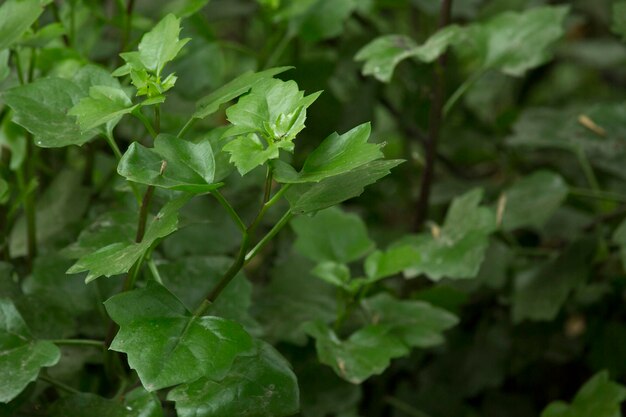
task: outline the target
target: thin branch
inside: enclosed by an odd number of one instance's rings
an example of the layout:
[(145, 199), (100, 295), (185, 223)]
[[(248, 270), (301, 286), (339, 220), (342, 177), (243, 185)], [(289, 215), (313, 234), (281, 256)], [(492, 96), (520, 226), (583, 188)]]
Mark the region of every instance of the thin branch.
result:
[[(445, 91), (445, 72), (447, 64), (447, 54), (443, 54), (438, 60), (435, 66), (435, 82), (433, 98), (430, 110), (428, 135), (425, 144), (425, 164), (420, 183), (420, 192), (416, 207), (414, 227), (417, 230), (421, 228), (428, 215), (428, 210), (431, 190), (434, 179), (434, 168), (436, 160), (437, 150), (437, 145), (443, 118), (443, 111)], [(439, 29), (446, 27), (450, 21), (452, 4), (452, 0), (443, 0), (440, 9)]]

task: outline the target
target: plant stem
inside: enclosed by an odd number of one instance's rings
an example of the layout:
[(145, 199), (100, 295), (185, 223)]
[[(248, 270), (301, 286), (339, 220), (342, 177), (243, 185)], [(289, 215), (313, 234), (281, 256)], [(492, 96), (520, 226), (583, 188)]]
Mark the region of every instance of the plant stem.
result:
[(160, 132), (161, 118), (160, 106), (161, 105), (157, 104), (154, 107), (154, 118), (155, 130), (157, 134), (157, 136)]
[(578, 147), (575, 151), (577, 158), (590, 187), (596, 192), (601, 192), (600, 188), (599, 183), (587, 156), (582, 148)]
[(480, 70), (474, 73), (461, 84), (454, 92), (446, 102), (443, 108), (443, 116), (444, 118), (449, 114), (451, 110), (460, 98), (465, 94), (468, 89), (472, 86), (481, 78), (485, 71)]
[(247, 253), (245, 257), (245, 261), (244, 265), (246, 264), (258, 254), (267, 244), (294, 216), (292, 212), (289, 209), (276, 224), (272, 228), (257, 244), (254, 248)]
[[(447, 61), (447, 54), (442, 54), (436, 63), (434, 72), (435, 78), (434, 92), (429, 117), (429, 126), (427, 139), (424, 145), (425, 157), (425, 164), (420, 183), (420, 193), (416, 206), (416, 210), (414, 224), (414, 229), (419, 230), (422, 226), (428, 215), (429, 200), (433, 181), (434, 181), (434, 167), (436, 159), (437, 149), (437, 144), (443, 117), (443, 112), (445, 89), (445, 73)], [(452, 4), (452, 0), (443, 0), (441, 5), (439, 23), (439, 29), (446, 27), (450, 21)]]
[(155, 187), (151, 185), (149, 185), (146, 190), (141, 203), (139, 215), (138, 224), (135, 241), (136, 243), (140, 243), (143, 239), (145, 232), (149, 210), (149, 206), (153, 195)]
[[(26, 219), (27, 231), (27, 255), (30, 266), (37, 255), (37, 230), (36, 213), (35, 190), (32, 190), (25, 195), (24, 204), (24, 211)], [(24, 162), (24, 169), (26, 176), (26, 183), (28, 187), (35, 177), (34, 168), (34, 153), (32, 136), (28, 134), (26, 135), (27, 145), (27, 158)]]
[(211, 195), (213, 195), (221, 205), (225, 208), (228, 213), (240, 230), (241, 232), (246, 233), (246, 225), (237, 213), (232, 206), (218, 190), (213, 190), (215, 191), (211, 191)]
[(163, 285), (163, 281), (158, 269), (158, 268), (152, 257), (150, 257), (148, 261), (148, 266), (156, 282), (160, 283), (159, 284)]
[(105, 135), (106, 140), (113, 152), (118, 161), (122, 158), (122, 153), (114, 139), (111, 132), (108, 131), (108, 128), (107, 131)]
[(104, 346), (104, 342), (99, 340), (79, 339), (58, 339), (56, 340), (51, 340), (51, 342), (57, 345), (76, 345), (89, 346), (103, 348)]
[(177, 138), (182, 138), (192, 126), (199, 120), (192, 116), (181, 129), (177, 135)]
[[(122, 154), (111, 132), (107, 130), (105, 136), (106, 140), (113, 152), (118, 162), (122, 159)], [(134, 182), (128, 180), (128, 183), (139, 205), (141, 203), (142, 197), (139, 190)]]
[[(265, 186), (263, 195), (263, 199), (269, 198), (264, 204), (255, 218), (249, 226), (244, 230), (238, 254), (236, 258), (217, 284), (209, 293), (194, 313), (195, 318), (203, 315), (220, 294), (243, 267), (253, 257), (248, 257), (247, 253), (257, 228), (268, 209), (278, 201), (289, 187), (289, 184), (284, 185), (271, 199), (269, 196), (268, 186), (271, 188), (271, 182), (266, 179)], [(283, 215), (283, 219), (276, 224), (272, 230), (280, 225), (272, 235), (273, 237), (288, 220)], [(264, 245), (268, 242), (270, 238), (262, 239)]]
[(45, 375), (39, 375), (39, 379), (46, 382), (55, 387), (69, 393), (74, 394), (81, 394), (81, 392), (66, 384), (51, 378)]
[(132, 112), (131, 114), (133, 115), (141, 121), (144, 125), (146, 129), (153, 138), (155, 138), (158, 134), (156, 130), (152, 126), (150, 122), (146, 117), (141, 111), (140, 109), (136, 109), (138, 110)]

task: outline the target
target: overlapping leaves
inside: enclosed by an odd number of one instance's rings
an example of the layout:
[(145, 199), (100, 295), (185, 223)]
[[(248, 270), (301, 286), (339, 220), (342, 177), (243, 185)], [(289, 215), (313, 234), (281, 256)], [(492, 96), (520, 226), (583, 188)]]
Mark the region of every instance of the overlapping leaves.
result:
[(144, 387), (151, 391), (175, 385), (191, 382), (203, 377), (220, 380), (227, 374), (237, 356), (254, 354), (253, 343), (251, 338), (238, 323), (213, 316), (195, 317), (186, 309), (182, 303), (165, 288), (157, 284), (152, 284), (146, 288), (120, 294), (113, 297), (104, 303), (111, 318), (121, 327), (110, 348), (127, 354), (129, 366), (137, 371)]
[(408, 58), (414, 58), (422, 62), (431, 62), (446, 51), (449, 46), (453, 46), (463, 61), (475, 71), (484, 71), (488, 69), (495, 69), (512, 76), (521, 76), (528, 70), (545, 62), (550, 58), (552, 45), (564, 34), (562, 23), (568, 11), (567, 7), (546, 7), (533, 8), (521, 13), (513, 12), (502, 13), (484, 23), (475, 23), (464, 27), (453, 25), (447, 27), (434, 34), (423, 44), (418, 46), (413, 40), (405, 36), (395, 35), (387, 35), (376, 39), (359, 51), (356, 56), (357, 61), (365, 61), (363, 69), (364, 75), (371, 75), (384, 82), (390, 82), (396, 64)]
[(0, 386), (0, 402), (8, 402), (18, 395), (30, 382), (36, 379), (41, 368), (55, 365), (60, 359), (60, 351), (52, 342), (35, 340), (32, 336), (26, 324), (13, 304), (9, 299), (1, 298), (0, 303), (0, 374), (3, 382)]

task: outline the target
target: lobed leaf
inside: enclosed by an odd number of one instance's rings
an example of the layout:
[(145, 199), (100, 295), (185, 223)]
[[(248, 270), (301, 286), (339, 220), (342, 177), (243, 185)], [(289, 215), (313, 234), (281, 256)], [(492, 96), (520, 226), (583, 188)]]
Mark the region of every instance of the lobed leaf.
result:
[(130, 181), (175, 190), (184, 191), (192, 193), (206, 193), (220, 187), (222, 183), (213, 183), (215, 171), (215, 160), (210, 142), (206, 140), (196, 143), (177, 138), (171, 135), (161, 134), (155, 139), (153, 148), (148, 148), (136, 142), (131, 145), (121, 159), (118, 165), (118, 173)]
[(620, 405), (626, 398), (626, 387), (609, 380), (609, 375), (607, 371), (603, 371), (596, 374), (583, 385), (574, 398), (573, 402), (570, 404), (560, 401), (553, 402), (541, 413), (541, 417), (584, 417), (588, 416), (601, 417), (615, 417), (621, 415)]
[(254, 356), (239, 356), (224, 379), (214, 380), (202, 378), (192, 383), (176, 387), (168, 394), (167, 399), (176, 403), (176, 411), (180, 417), (219, 417), (223, 416), (264, 417), (268, 416), (277, 417), (289, 416), (297, 412), (299, 407), (299, 393), (297, 380), (289, 364), (270, 344), (256, 340)]
[(129, 240), (113, 243), (82, 256), (72, 267), (67, 270), (68, 274), (78, 273), (88, 271), (85, 282), (90, 282), (101, 276), (110, 277), (128, 272), (136, 261), (150, 248), (155, 241), (176, 231), (178, 226), (178, 213), (181, 207), (189, 200), (190, 196), (186, 195), (167, 202), (149, 224), (144, 237), (140, 243)]
[(35, 340), (32, 336), (26, 324), (11, 300), (2, 298), (0, 302), (0, 374), (3, 382), (0, 386), (0, 403), (7, 403), (23, 391), (29, 383), (36, 379), (41, 368), (53, 366), (60, 360), (61, 352), (52, 342)]
[(193, 382), (202, 377), (220, 380), (227, 374), (237, 356), (252, 354), (253, 343), (251, 338), (238, 323), (217, 317), (210, 316), (198, 317), (191, 315), (181, 302), (165, 288), (153, 282), (148, 287), (116, 295), (105, 302), (105, 306), (110, 316), (121, 328), (112, 343), (110, 349), (127, 354), (129, 366), (136, 370), (143, 385), (149, 392), (174, 385)]

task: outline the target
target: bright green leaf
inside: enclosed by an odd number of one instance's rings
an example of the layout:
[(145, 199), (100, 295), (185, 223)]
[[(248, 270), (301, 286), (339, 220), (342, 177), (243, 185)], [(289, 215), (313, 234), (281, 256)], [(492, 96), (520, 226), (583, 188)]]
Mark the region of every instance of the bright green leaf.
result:
[(195, 119), (201, 119), (205, 118), (219, 110), (220, 106), (236, 98), (249, 91), (252, 86), (261, 80), (272, 77), (285, 71), (293, 67), (279, 67), (257, 72), (247, 72), (239, 76), (211, 93), (198, 101), (196, 105), (196, 110), (192, 117)]
[(301, 254), (317, 262), (330, 261), (345, 263), (358, 259), (374, 248), (374, 243), (368, 236), (366, 226), (358, 215), (344, 212), (337, 208), (331, 208), (320, 212), (312, 217), (300, 216), (291, 221), (291, 225), (297, 236), (295, 247)]
[(367, 142), (371, 132), (371, 127), (369, 122), (356, 127), (342, 135), (334, 133), (324, 140), (307, 158), (301, 171), (297, 176), (287, 175), (282, 176), (280, 171), (276, 171), (276, 180), (280, 182), (291, 183), (318, 182), (326, 178), (345, 173), (375, 160), (383, 158), (384, 154), (380, 151), (381, 145)]
[(69, 115), (76, 116), (82, 132), (88, 131), (103, 124), (111, 123), (113, 126), (117, 124), (123, 115), (131, 113), (138, 105), (133, 106), (131, 100), (121, 88), (117, 88), (106, 86), (92, 86), (89, 91), (89, 97), (84, 98), (68, 112)]
[(299, 90), (295, 81), (286, 81), (270, 78), (263, 78), (252, 86), (249, 93), (241, 98), (237, 103), (226, 110), (227, 117), (233, 126), (224, 135), (236, 136), (251, 133), (258, 133), (268, 142), (292, 141), (299, 132), (305, 127), (304, 123), (306, 119), (306, 110), (317, 98), (322, 93), (320, 92), (305, 96), (303, 91)]
[(190, 39), (179, 39), (180, 29), (180, 19), (172, 14), (168, 14), (149, 32), (144, 35), (141, 40), (138, 47), (139, 53), (139, 59), (145, 68), (159, 76), (161, 72), (166, 64), (174, 59), (183, 47)]
[(237, 137), (237, 138), (224, 145), (222, 149), (230, 154), (230, 162), (234, 164), (239, 172), (242, 176), (271, 159), (275, 159), (279, 157), (280, 149), (285, 149), (290, 152), (293, 151), (293, 143), (288, 141), (275, 142), (271, 142), (265, 147), (262, 141), (255, 132)]
[(251, 338), (238, 323), (213, 316), (194, 317), (174, 295), (158, 284), (152, 284), (145, 288), (117, 295), (104, 302), (110, 317), (121, 327), (111, 345), (112, 350), (127, 353), (130, 368), (136, 370), (143, 385), (147, 390), (152, 391), (179, 384), (192, 382), (203, 377), (220, 380), (227, 374), (237, 356), (251, 354), (253, 343)]
[(389, 174), (391, 169), (403, 162), (402, 160), (377, 160), (361, 166), (346, 173), (327, 178), (318, 183), (306, 184), (298, 184), (291, 186), (285, 195), (290, 204), (292, 212), (297, 213), (305, 213), (319, 210), (333, 206), (354, 197), (358, 196), (363, 193), (365, 187), (376, 182), (381, 178)]
[(11, 301), (7, 299), (0, 299), (0, 374), (3, 382), (0, 386), (0, 403), (5, 403), (16, 397), (29, 383), (37, 378), (40, 368), (54, 366), (59, 360), (61, 355), (59, 349), (51, 342), (34, 340), (24, 321)]
[(610, 381), (608, 372), (604, 371), (597, 374), (587, 381), (577, 393), (572, 403), (568, 404), (562, 401), (557, 401), (552, 403), (541, 413), (541, 417), (616, 417), (621, 416), (620, 405), (626, 398), (626, 387), (614, 382)]
[(115, 242), (83, 256), (66, 272), (70, 274), (89, 271), (85, 281), (90, 282), (101, 276), (110, 277), (128, 272), (133, 265), (152, 245), (158, 239), (165, 237), (177, 230), (178, 226), (178, 213), (181, 207), (189, 200), (189, 196), (183, 196), (168, 202), (148, 225), (145, 235), (140, 243), (130, 240)]
[(202, 378), (190, 384), (177, 387), (169, 393), (167, 399), (176, 402), (176, 409), (179, 417), (217, 417), (228, 416), (251, 417), (280, 417), (292, 415), (299, 410), (299, 392), (296, 378), (289, 364), (275, 349), (265, 342), (256, 341), (256, 355), (237, 358), (227, 375), (221, 381)]
[(222, 183), (213, 183), (215, 164), (211, 143), (207, 140), (196, 143), (177, 138), (171, 135), (162, 134), (155, 139), (154, 148), (147, 148), (136, 142), (132, 144), (123, 156), (118, 165), (118, 173), (129, 180), (139, 183), (176, 190), (198, 193), (205, 193), (220, 187)]

